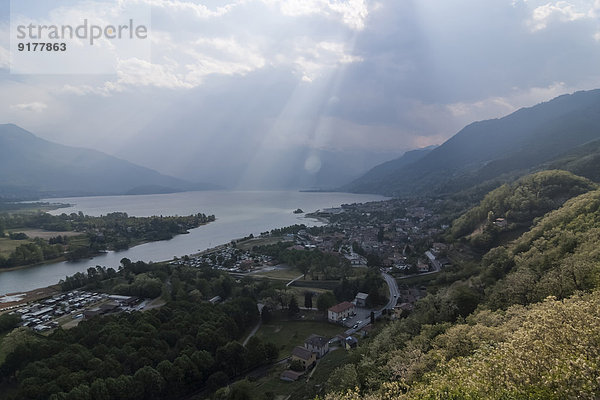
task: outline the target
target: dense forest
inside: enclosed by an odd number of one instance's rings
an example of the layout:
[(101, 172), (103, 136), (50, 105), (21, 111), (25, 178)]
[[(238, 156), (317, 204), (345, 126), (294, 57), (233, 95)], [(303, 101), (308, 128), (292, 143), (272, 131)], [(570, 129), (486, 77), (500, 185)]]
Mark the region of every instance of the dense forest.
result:
[[(132, 279), (134, 283), (141, 276), (161, 282), (164, 288), (163, 295), (169, 301), (160, 308), (146, 311), (103, 316), (82, 321), (77, 327), (69, 330), (57, 329), (47, 337), (33, 334), (22, 328), (13, 331), (2, 341), (8, 354), (0, 369), (0, 392), (5, 399), (143, 399), (176, 398), (196, 392), (210, 393), (246, 371), (274, 360), (278, 354), (277, 347), (253, 337), (245, 347), (238, 342), (259, 319), (255, 296), (269, 284), (236, 284), (230, 277), (212, 269), (196, 269), (158, 264), (132, 263), (125, 259), (119, 273), (106, 280), (89, 278), (87, 282), (81, 282), (85, 287), (112, 286), (120, 281)], [(217, 305), (210, 304), (206, 299), (217, 294), (228, 301)]]

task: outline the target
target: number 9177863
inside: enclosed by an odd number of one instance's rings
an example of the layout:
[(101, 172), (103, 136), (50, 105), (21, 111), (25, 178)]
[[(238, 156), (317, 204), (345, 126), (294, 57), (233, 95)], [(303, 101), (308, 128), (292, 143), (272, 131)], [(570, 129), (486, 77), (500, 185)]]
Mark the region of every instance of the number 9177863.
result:
[(67, 50), (67, 46), (66, 43), (60, 43), (30, 42), (25, 43), (18, 43), (18, 51), (25, 51), (30, 52), (35, 51), (44, 52), (42, 51), (50, 52), (54, 51), (55, 52), (63, 52)]

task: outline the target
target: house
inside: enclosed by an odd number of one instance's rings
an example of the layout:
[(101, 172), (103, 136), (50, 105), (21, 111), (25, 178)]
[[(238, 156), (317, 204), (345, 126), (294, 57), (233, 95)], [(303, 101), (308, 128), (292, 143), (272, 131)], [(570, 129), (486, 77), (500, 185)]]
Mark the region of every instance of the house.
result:
[(324, 337), (318, 335), (312, 334), (304, 343), (304, 347), (310, 351), (316, 354), (316, 357), (319, 358), (323, 357), (329, 350), (329, 344), (328, 340)]
[(309, 350), (303, 347), (297, 346), (292, 350), (291, 362), (299, 361), (305, 370), (312, 366), (316, 363), (316, 354)]
[(419, 261), (417, 267), (418, 272), (421, 273), (428, 272), (429, 270), (429, 265), (424, 263), (421, 261)]
[(430, 263), (430, 264), (434, 269), (435, 270), (439, 271), (441, 268), (441, 266), (435, 255), (430, 251), (426, 251), (425, 254), (427, 257)]
[(221, 303), (222, 299), (220, 296), (216, 296), (212, 298), (209, 301), (210, 303), (214, 305), (215, 304)]
[(438, 254), (447, 250), (448, 246), (446, 244), (435, 242), (437, 243), (433, 243), (432, 248), (433, 251)]
[(298, 380), (301, 375), (302, 377), (303, 373), (304, 372), (298, 372), (290, 370), (286, 370), (280, 375), (280, 379), (288, 382), (292, 382)]
[(328, 320), (331, 322), (340, 322), (343, 318), (347, 318), (355, 313), (355, 305), (351, 303), (346, 301), (336, 305), (328, 309)]
[(343, 343), (344, 343), (344, 348), (347, 350), (353, 349), (357, 347), (358, 345), (358, 340), (355, 338), (351, 336), (347, 336), (349, 337), (346, 337)]
[(355, 298), (355, 301), (354, 301), (357, 307), (366, 307), (366, 302), (369, 295), (365, 293), (359, 292), (358, 292)]

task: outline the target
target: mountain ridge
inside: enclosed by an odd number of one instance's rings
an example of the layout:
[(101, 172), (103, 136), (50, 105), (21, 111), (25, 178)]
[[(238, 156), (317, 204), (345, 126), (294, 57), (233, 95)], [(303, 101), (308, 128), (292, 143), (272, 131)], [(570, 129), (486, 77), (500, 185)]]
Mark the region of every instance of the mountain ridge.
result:
[(160, 193), (196, 190), (210, 187), (161, 174), (156, 171), (95, 150), (62, 145), (38, 137), (32, 133), (14, 124), (1, 124), (0, 129), (0, 198), (5, 197), (9, 198), (23, 196), (30, 197), (41, 196), (50, 197), (70, 195), (76, 196), (87, 195), (106, 195), (125, 194), (138, 188), (155, 188)]
[(519, 171), (518, 176), (528, 173), (541, 164), (549, 162), (576, 147), (600, 139), (600, 89), (588, 91), (581, 91), (561, 96), (534, 106), (520, 109), (502, 118), (474, 122), (466, 126), (445, 142), (415, 162), (398, 168), (386, 178), (381, 176), (374, 177), (377, 184), (373, 187), (365, 183), (362, 177), (342, 189), (361, 193), (368, 192), (397, 196), (453, 193), (508, 173)]

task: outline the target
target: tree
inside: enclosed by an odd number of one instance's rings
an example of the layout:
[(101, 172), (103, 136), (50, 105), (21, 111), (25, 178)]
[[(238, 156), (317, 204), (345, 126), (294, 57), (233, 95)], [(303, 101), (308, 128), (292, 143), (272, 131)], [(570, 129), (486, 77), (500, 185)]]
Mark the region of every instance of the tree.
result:
[(301, 361), (297, 359), (294, 359), (290, 364), (290, 368), (291, 370), (299, 372), (304, 371), (304, 368)]
[(243, 380), (233, 385), (229, 394), (228, 400), (253, 400), (252, 394), (253, 390), (252, 386), (248, 380)]
[(317, 307), (319, 311), (325, 312), (331, 307), (337, 303), (336, 299), (333, 293), (329, 291), (321, 294), (317, 299)]
[(312, 299), (314, 295), (314, 293), (309, 291), (305, 291), (304, 294), (305, 299), (304, 304), (305, 308), (312, 309), (313, 304)]
[(345, 391), (348, 389), (352, 389), (358, 385), (358, 376), (355, 365), (351, 364), (347, 364), (334, 370), (330, 376), (327, 382), (327, 387), (329, 391), (336, 392), (340, 392)]
[(270, 308), (271, 307), (266, 306), (264, 307), (263, 308), (261, 314), (261, 319), (263, 323), (268, 324), (271, 320), (272, 314)]
[(225, 346), (219, 347), (216, 351), (216, 355), (215, 360), (222, 370), (228, 372), (231, 377), (236, 376), (244, 370), (248, 351), (246, 348), (236, 341), (227, 343)]
[(165, 386), (165, 381), (161, 374), (153, 368), (147, 365), (137, 371), (134, 375), (134, 380), (140, 384), (143, 389), (144, 397), (146, 399), (156, 399), (161, 398), (161, 394)]
[(289, 303), (288, 307), (288, 311), (291, 316), (298, 314), (300, 310), (295, 296), (292, 296)]

